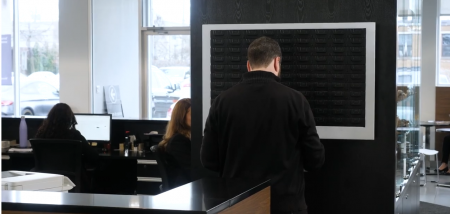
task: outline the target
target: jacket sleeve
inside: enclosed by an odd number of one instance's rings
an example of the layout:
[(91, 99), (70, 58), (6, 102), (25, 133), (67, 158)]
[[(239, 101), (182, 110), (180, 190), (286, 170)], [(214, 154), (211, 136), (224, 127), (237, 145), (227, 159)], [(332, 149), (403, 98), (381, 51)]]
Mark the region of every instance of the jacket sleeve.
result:
[(216, 109), (215, 109), (217, 98), (211, 107), (205, 125), (203, 140), (200, 153), (202, 165), (207, 169), (217, 172), (220, 172), (221, 167), (219, 163), (219, 150), (218, 139), (217, 126), (218, 126), (217, 122)]
[(96, 161), (98, 157), (98, 153), (91, 147), (83, 135), (78, 131), (76, 131), (74, 137), (74, 139), (82, 141), (82, 150), (84, 157), (84, 158), (86, 161), (91, 163)]
[(300, 143), (304, 167), (305, 171), (314, 171), (320, 168), (323, 164), (325, 160), (325, 153), (323, 144), (321, 142), (317, 132), (314, 117), (309, 104), (305, 99), (303, 104), (304, 110), (304, 126), (301, 128), (304, 129), (302, 138)]
[(189, 139), (181, 135), (177, 135), (171, 140), (167, 147), (167, 153), (168, 153), (173, 156), (173, 157), (184, 171), (190, 172), (191, 168), (191, 143)]

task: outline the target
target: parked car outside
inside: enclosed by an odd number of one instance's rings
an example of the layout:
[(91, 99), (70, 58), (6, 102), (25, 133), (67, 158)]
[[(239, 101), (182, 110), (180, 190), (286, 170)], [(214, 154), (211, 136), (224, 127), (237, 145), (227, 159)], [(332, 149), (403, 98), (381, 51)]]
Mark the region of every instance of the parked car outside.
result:
[(169, 77), (172, 82), (176, 83), (180, 83), (184, 80), (190, 78), (190, 67), (186, 66), (174, 66), (170, 67), (164, 67), (160, 69)]
[[(29, 80), (21, 84), (20, 93), (20, 115), (27, 115), (46, 116), (52, 107), (59, 102), (59, 90), (54, 86), (50, 83), (45, 81), (39, 81)], [(14, 115), (14, 90), (13, 86), (2, 86), (2, 115)]]
[(167, 111), (172, 104), (178, 100), (180, 95), (179, 96), (178, 92), (180, 88), (179, 84), (174, 83), (159, 69), (155, 66), (150, 66), (151, 80), (151, 89), (150, 93), (152, 98), (152, 119), (165, 119), (167, 116)]

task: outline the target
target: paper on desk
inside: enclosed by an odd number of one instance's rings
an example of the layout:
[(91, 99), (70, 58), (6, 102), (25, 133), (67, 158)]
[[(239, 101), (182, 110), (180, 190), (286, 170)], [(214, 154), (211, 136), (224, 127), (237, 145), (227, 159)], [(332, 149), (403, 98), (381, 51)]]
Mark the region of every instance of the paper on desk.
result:
[(8, 152), (32, 152), (32, 148), (12, 148), (8, 150), (10, 151)]

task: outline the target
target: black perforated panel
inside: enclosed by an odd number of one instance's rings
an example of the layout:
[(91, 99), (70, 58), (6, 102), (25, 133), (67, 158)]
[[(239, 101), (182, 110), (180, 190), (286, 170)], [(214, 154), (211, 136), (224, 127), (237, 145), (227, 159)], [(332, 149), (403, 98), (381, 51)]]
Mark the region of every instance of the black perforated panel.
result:
[(241, 79), (243, 73), (247, 72), (246, 63), (247, 48), (254, 39), (264, 35), (272, 38), (279, 42), (282, 49), (282, 60), (281, 79), (283, 84), (301, 92), (309, 101), (314, 114), (317, 126), (342, 126), (365, 127), (365, 108), (366, 40), (366, 29), (299, 29), (297, 30), (211, 30), (211, 101), (223, 91), (238, 83)]

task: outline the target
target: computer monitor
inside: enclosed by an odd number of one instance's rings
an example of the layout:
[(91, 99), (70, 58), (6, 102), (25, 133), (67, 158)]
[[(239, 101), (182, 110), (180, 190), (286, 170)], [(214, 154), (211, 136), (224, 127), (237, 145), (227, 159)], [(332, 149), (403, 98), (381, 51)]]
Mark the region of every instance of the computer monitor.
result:
[(111, 126), (111, 122), (112, 118), (111, 114), (74, 114), (77, 122), (77, 124), (75, 127), (86, 139), (88, 141), (93, 142), (110, 141)]

